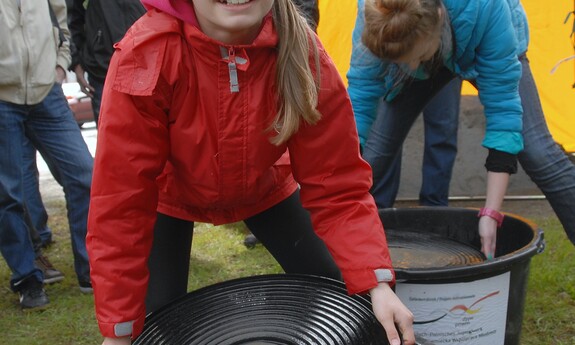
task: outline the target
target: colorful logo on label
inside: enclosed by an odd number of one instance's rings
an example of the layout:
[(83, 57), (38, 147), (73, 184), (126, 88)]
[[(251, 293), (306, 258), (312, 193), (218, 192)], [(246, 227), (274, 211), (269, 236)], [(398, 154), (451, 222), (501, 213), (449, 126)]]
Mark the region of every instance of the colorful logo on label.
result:
[(468, 307), (462, 304), (455, 305), (446, 312), (445, 312), (440, 316), (436, 318), (428, 320), (422, 321), (414, 321), (414, 324), (427, 324), (439, 321), (445, 317), (450, 314), (455, 314), (461, 312), (464, 314), (473, 315), (477, 313), (481, 310), (481, 307), (477, 307), (476, 309), (473, 309), (476, 305), (483, 301), (500, 293), (500, 291), (496, 291), (491, 293), (490, 293), (483, 297), (477, 300)]

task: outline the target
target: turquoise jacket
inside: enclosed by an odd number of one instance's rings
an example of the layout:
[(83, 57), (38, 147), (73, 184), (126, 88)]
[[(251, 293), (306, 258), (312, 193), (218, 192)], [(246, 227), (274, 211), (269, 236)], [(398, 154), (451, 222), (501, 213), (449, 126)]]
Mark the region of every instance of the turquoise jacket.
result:
[[(474, 80), (478, 89), (479, 98), (484, 108), (486, 119), (486, 133), (482, 143), (484, 147), (515, 154), (523, 149), (522, 129), (522, 108), (518, 88), (518, 83), (521, 76), (521, 65), (517, 56), (527, 51), (529, 37), (528, 24), (524, 10), (519, 0), (442, 0), (448, 13), (455, 39), (455, 51), (449, 52), (444, 60), (445, 66), (465, 80)], [(397, 78), (400, 66), (376, 57), (361, 43), (361, 35), (364, 25), (364, 0), (358, 0), (358, 14), (353, 34), (353, 47), (350, 68), (347, 74), (348, 82), (348, 90), (354, 109), (360, 141), (364, 144), (377, 113), (376, 109), (380, 98), (390, 101), (401, 91), (403, 84)], [(421, 71), (414, 71), (414, 77), (421, 78)]]

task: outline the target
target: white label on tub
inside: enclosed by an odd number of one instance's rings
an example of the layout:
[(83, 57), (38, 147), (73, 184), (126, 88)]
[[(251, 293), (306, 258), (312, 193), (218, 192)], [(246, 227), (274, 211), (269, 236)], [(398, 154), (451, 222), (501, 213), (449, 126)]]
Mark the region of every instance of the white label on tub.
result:
[(414, 328), (416, 335), (436, 345), (445, 344), (462, 344), (487, 345), (504, 344), (510, 279), (510, 273), (508, 272), (497, 276), (465, 283), (433, 284), (422, 284), (396, 283), (396, 294), (414, 315)]

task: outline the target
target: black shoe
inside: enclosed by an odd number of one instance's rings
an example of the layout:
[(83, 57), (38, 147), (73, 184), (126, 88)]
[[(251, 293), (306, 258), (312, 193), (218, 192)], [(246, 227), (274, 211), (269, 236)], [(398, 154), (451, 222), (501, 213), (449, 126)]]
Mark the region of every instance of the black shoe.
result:
[(20, 305), (23, 311), (29, 311), (42, 310), (46, 308), (49, 304), (49, 300), (41, 282), (39, 282), (34, 278), (30, 278), (20, 284), (18, 294), (19, 292), (19, 297)]
[(55, 242), (53, 239), (48, 239), (50, 240), (42, 241), (41, 246), (42, 249), (46, 249), (52, 246)]
[(40, 254), (35, 260), (36, 267), (42, 270), (44, 278), (44, 284), (50, 284), (62, 281), (64, 277), (63, 273), (56, 269), (51, 263), (44, 255)]
[(253, 234), (250, 234), (246, 236), (244, 240), (244, 244), (248, 249), (252, 249), (256, 246), (259, 241)]
[(79, 287), (81, 292), (87, 294), (92, 294), (93, 292), (93, 290), (91, 282), (88, 282), (83, 281), (79, 282)]

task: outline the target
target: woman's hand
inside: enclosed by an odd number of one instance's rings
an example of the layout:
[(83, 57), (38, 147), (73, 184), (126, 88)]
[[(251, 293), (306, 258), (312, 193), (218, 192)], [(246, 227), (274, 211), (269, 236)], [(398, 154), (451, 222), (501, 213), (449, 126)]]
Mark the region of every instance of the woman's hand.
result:
[(130, 345), (131, 343), (131, 341), (130, 337), (124, 337), (120, 338), (105, 338), (102, 344), (103, 345)]
[[(379, 283), (378, 286), (370, 290), (370, 294), (372, 303), (372, 307), (375, 315), (384, 328), (390, 345), (400, 345), (402, 340), (404, 345), (415, 345), (415, 337), (413, 329), (413, 315), (399, 299), (387, 283)], [(401, 331), (401, 337), (399, 333)]]
[[(507, 188), (509, 179), (509, 173), (494, 172), (488, 171), (487, 176), (487, 187), (485, 207), (498, 211), (500, 210), (502, 205)], [(479, 221), (478, 231), (481, 238), (481, 250), (488, 260), (494, 259), (495, 255), (496, 243), (497, 225), (497, 221), (489, 216), (482, 216)]]
[(497, 228), (497, 221), (494, 219), (487, 216), (482, 216), (479, 221), (479, 234), (481, 238), (481, 251), (485, 256), (488, 260), (492, 260), (495, 255), (496, 242)]

